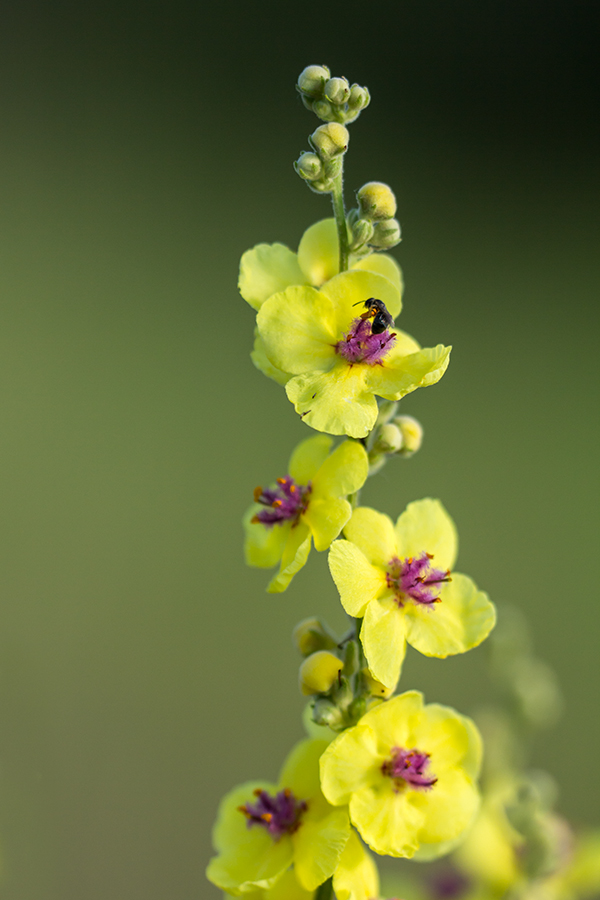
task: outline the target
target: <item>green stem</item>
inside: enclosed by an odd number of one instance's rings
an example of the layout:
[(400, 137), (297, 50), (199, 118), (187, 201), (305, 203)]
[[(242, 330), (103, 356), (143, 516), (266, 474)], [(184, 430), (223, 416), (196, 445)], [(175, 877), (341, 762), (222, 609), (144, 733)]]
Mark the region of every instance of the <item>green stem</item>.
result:
[(349, 247), (348, 234), (345, 209), (343, 195), (343, 169), (341, 169), (335, 179), (333, 188), (331, 192), (332, 202), (338, 233), (339, 251), (339, 271), (343, 272), (348, 269), (349, 255)]
[(318, 887), (315, 895), (314, 900), (330, 900), (334, 897), (333, 890), (332, 878), (330, 878)]

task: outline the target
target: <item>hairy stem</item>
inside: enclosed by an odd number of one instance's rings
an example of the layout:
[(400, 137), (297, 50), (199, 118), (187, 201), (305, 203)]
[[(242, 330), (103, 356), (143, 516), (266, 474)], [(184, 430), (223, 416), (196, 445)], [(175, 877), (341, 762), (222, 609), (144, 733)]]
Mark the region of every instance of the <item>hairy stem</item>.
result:
[(339, 271), (343, 272), (348, 269), (349, 255), (349, 248), (348, 233), (343, 195), (343, 169), (342, 168), (335, 179), (333, 188), (331, 192), (332, 202), (338, 232), (339, 252)]

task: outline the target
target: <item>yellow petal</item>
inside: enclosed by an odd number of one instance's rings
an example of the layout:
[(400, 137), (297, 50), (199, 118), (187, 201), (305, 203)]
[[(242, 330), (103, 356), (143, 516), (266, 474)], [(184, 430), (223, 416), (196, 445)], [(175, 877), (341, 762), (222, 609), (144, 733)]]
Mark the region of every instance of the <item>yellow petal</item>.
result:
[(298, 249), (298, 262), (308, 282), (318, 287), (339, 272), (339, 256), (337, 231), (335, 219), (329, 218), (318, 222), (308, 228), (304, 233)]
[(371, 298), (376, 298), (384, 302), (388, 310), (393, 317), (397, 316), (401, 307), (400, 291), (388, 278), (374, 272), (354, 269), (338, 274), (321, 287), (321, 293), (329, 298), (332, 302), (336, 312), (336, 320), (338, 324), (338, 340), (342, 337), (342, 332), (347, 332), (352, 321), (364, 311), (365, 301)]
[(468, 771), (469, 777), (477, 777), (481, 760), (482, 745), (480, 735), (472, 720), (457, 713), (454, 709), (438, 704), (429, 704), (424, 707), (414, 730), (409, 739), (410, 743), (423, 752), (429, 753), (431, 758), (431, 769), (436, 776), (440, 777), (444, 768), (459, 766)]
[(348, 541), (340, 540), (334, 542), (331, 547), (328, 560), (331, 574), (340, 594), (341, 603), (348, 614), (354, 617), (362, 617), (368, 604), (376, 598), (386, 587), (385, 575), (383, 571), (373, 566), (358, 547)]
[(414, 746), (414, 735), (420, 721), (424, 703), (422, 694), (417, 691), (408, 691), (372, 708), (361, 720), (358, 727), (368, 726), (376, 736), (376, 752), (381, 762), (389, 757), (391, 749), (396, 746), (407, 748)]
[(313, 497), (345, 497), (360, 489), (368, 476), (369, 465), (368, 456), (363, 446), (355, 441), (344, 441), (323, 463), (313, 480)]
[(267, 589), (268, 593), (277, 593), (285, 591), (294, 576), (306, 563), (311, 547), (311, 536), (310, 531), (304, 523), (300, 521), (289, 533), (288, 539), (284, 548), (279, 572), (271, 581)]
[[(428, 844), (451, 840), (464, 833), (473, 821), (479, 807), (479, 791), (461, 768), (449, 768), (440, 774), (436, 783), (431, 789), (424, 791), (411, 791), (411, 799), (414, 805), (422, 810), (424, 815), (423, 824), (419, 834), (420, 841)], [(437, 774), (432, 760), (432, 771)]]
[(373, 600), (367, 607), (361, 629), (361, 639), (369, 667), (375, 678), (390, 689), (394, 689), (399, 679), (402, 664), (405, 654), (405, 639), (406, 627), (403, 612), (391, 597)]
[(401, 296), (403, 289), (402, 270), (394, 258), (387, 254), (381, 253), (372, 253), (351, 266), (351, 269), (358, 269), (370, 271), (381, 275), (385, 277), (394, 284)]
[(320, 759), (321, 787), (324, 795), (329, 802), (337, 806), (346, 805), (355, 791), (361, 790), (382, 778), (380, 769), (383, 759), (378, 756), (376, 733), (363, 720), (358, 725), (343, 732), (327, 747)]
[(364, 848), (355, 832), (352, 831), (333, 877), (333, 888), (337, 900), (371, 900), (379, 896), (379, 880), (376, 866), (371, 856)]
[(458, 537), (454, 523), (440, 502), (441, 501), (428, 498), (410, 503), (398, 519), (396, 525), (396, 532), (398, 544), (398, 554), (400, 558), (415, 557), (425, 552), (433, 555), (432, 567), (451, 570), (456, 560), (458, 545)]
[(424, 655), (441, 658), (464, 652), (477, 646), (486, 638), (494, 626), (496, 619), (495, 608), (484, 592), (479, 591), (473, 581), (466, 576), (458, 573), (452, 573), (452, 581), (443, 585), (440, 595), (440, 602), (427, 606), (417, 603), (407, 603), (404, 608), (406, 617), (408, 642)]
[(300, 267), (297, 256), (288, 248), (280, 243), (270, 244), (262, 243), (245, 252), (241, 259), (238, 287), (242, 296), (253, 308), (258, 310), (264, 301), (273, 294), (281, 291), (289, 286), (306, 284), (307, 280)]
[(269, 568), (277, 564), (280, 560), (289, 537), (291, 526), (289, 522), (268, 526), (261, 523), (253, 523), (250, 519), (263, 508), (258, 504), (252, 504), (244, 516), (243, 522), (245, 533), (244, 553), (246, 562), (249, 566), (265, 568)]
[(301, 442), (294, 450), (289, 461), (288, 472), (293, 479), (299, 484), (306, 485), (313, 480), (317, 472), (326, 460), (333, 442), (331, 438), (323, 435), (315, 435)]
[(350, 521), (344, 530), (345, 536), (362, 551), (368, 560), (375, 565), (385, 569), (393, 557), (398, 555), (397, 543), (393, 523), (389, 517), (370, 508), (364, 507), (358, 507), (354, 511)]
[(333, 808), (323, 803), (310, 805), (297, 832), (292, 836), (294, 865), (297, 878), (305, 889), (314, 890), (334, 873), (350, 834), (348, 813), (346, 808)]
[(292, 790), (297, 799), (306, 801), (321, 794), (319, 771), (319, 759), (329, 744), (326, 740), (308, 738), (297, 743), (289, 754), (282, 768), (279, 780), (279, 790), (286, 788)]
[(263, 303), (257, 315), (257, 326), (264, 345), (265, 353), (272, 364), (282, 371), (297, 374), (319, 370), (328, 370), (336, 361), (335, 345), (339, 338), (336, 311), (330, 299), (320, 291), (308, 287), (291, 287), (281, 293), (276, 293)]
[(369, 372), (367, 382), (369, 388), (378, 395), (391, 400), (397, 400), (420, 387), (431, 385), (440, 380), (447, 368), (451, 348), (440, 345), (434, 348), (426, 348), (407, 355), (397, 355), (401, 352), (394, 347), (384, 360), (382, 365), (369, 367)]
[(322, 498), (312, 497), (309, 502), (306, 512), (302, 516), (302, 520), (310, 527), (316, 550), (321, 551), (326, 550), (339, 534), (350, 517), (352, 512), (351, 505), (347, 500), (333, 497)]
[(415, 791), (393, 792), (391, 780), (352, 794), (350, 805), (350, 817), (365, 842), (378, 854), (396, 857), (412, 857), (419, 846), (419, 836), (425, 816), (424, 812), (410, 802)]
[(286, 384), (292, 376), (290, 374), (279, 369), (271, 363), (266, 354), (263, 341), (256, 329), (255, 336), (254, 345), (250, 355), (253, 363), (261, 372), (282, 386)]
[(337, 435), (345, 434), (354, 438), (365, 438), (373, 428), (378, 412), (377, 403), (372, 392), (365, 389), (365, 365), (350, 366), (343, 361), (338, 363), (327, 373), (315, 372), (294, 377), (286, 384), (286, 394), (306, 423), (315, 430)]
[[(300, 885), (293, 869), (289, 869), (276, 883), (273, 887), (268, 890), (264, 896), (264, 900), (313, 900), (313, 892), (307, 890)], [(263, 898), (256, 898), (252, 897), (247, 900), (263, 900)]]

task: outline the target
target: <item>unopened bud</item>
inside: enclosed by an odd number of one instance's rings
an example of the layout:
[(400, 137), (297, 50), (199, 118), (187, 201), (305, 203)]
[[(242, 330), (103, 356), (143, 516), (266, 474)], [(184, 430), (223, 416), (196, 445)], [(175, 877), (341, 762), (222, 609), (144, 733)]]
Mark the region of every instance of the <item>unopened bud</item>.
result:
[(388, 699), (394, 692), (395, 688), (388, 688), (376, 679), (372, 674), (368, 668), (364, 668), (361, 672), (364, 682), (371, 695), (379, 698)]
[(352, 226), (352, 236), (351, 247), (354, 249), (362, 246), (370, 241), (373, 235), (373, 225), (369, 220), (362, 218), (358, 218)]
[(322, 160), (328, 160), (340, 155), (346, 151), (349, 140), (349, 132), (344, 126), (338, 123), (332, 122), (318, 127), (309, 139), (310, 143), (320, 156)]
[(309, 656), (317, 651), (331, 649), (336, 646), (336, 642), (334, 638), (323, 624), (317, 618), (306, 618), (297, 624), (293, 631), (293, 639), (299, 652), (304, 656)]
[(320, 159), (315, 153), (307, 152), (303, 152), (294, 164), (294, 167), (298, 175), (308, 181), (315, 181), (320, 177), (323, 171), (323, 167)]
[(331, 652), (324, 650), (320, 650), (307, 657), (301, 665), (299, 675), (300, 689), (304, 695), (327, 693), (338, 680), (343, 664), (341, 660)]
[(334, 730), (338, 730), (342, 726), (343, 720), (343, 715), (340, 709), (332, 702), (325, 698), (318, 698), (314, 704), (312, 717), (314, 722), (319, 725), (326, 725)]
[(307, 67), (301, 72), (297, 82), (297, 89), (303, 94), (311, 98), (317, 98), (322, 96), (324, 86), (330, 77), (330, 70), (324, 66), (312, 65)]
[(391, 219), (395, 216), (397, 208), (396, 199), (390, 187), (384, 183), (378, 182), (369, 182), (359, 189), (357, 196), (361, 213), (366, 218), (377, 221)]
[(310, 108), (317, 116), (323, 120), (328, 121), (333, 117), (333, 108), (331, 103), (326, 100), (314, 100)]
[(376, 222), (373, 236), (370, 241), (370, 245), (378, 249), (383, 250), (390, 249), (399, 243), (401, 239), (401, 229), (398, 221), (394, 218)]
[(346, 102), (350, 95), (351, 91), (347, 79), (334, 77), (334, 78), (329, 79), (324, 88), (324, 95), (331, 103), (340, 104)]
[(379, 430), (375, 444), (375, 450), (386, 454), (399, 452), (403, 445), (403, 438), (401, 430), (394, 423), (386, 423)]
[(370, 101), (369, 89), (361, 87), (357, 84), (352, 85), (348, 99), (348, 107), (354, 111), (360, 111), (368, 105)]
[(423, 428), (419, 422), (411, 416), (405, 415), (394, 417), (393, 423), (400, 430), (402, 437), (402, 445), (399, 451), (400, 455), (407, 457), (412, 456), (416, 451), (420, 449), (423, 439)]

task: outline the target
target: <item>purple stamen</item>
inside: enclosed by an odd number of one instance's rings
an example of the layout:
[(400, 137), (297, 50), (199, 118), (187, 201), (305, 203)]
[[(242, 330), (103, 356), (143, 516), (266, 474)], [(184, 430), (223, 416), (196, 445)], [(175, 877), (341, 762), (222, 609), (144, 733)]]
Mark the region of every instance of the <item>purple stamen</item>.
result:
[(292, 834), (300, 827), (302, 814), (307, 810), (307, 803), (296, 799), (290, 789), (283, 790), (274, 796), (263, 790), (257, 789), (254, 793), (258, 800), (253, 804), (248, 803), (238, 808), (248, 819), (247, 827), (257, 824), (265, 828), (276, 842), (285, 834)]
[(410, 598), (416, 602), (428, 606), (440, 601), (441, 584), (451, 581), (450, 570), (442, 570), (431, 567), (432, 554), (423, 553), (419, 556), (400, 560), (397, 556), (390, 560), (386, 574), (387, 586), (395, 591), (397, 604), (402, 608), (406, 599)]
[(277, 487), (273, 489), (269, 488), (265, 489), (259, 487), (255, 489), (254, 496), (255, 501), (269, 508), (258, 512), (252, 519), (254, 523), (258, 522), (268, 526), (290, 520), (297, 521), (302, 513), (306, 510), (311, 489), (310, 483), (305, 486), (297, 484), (290, 476), (277, 479)]
[(370, 322), (361, 318), (357, 318), (352, 321), (351, 329), (335, 346), (336, 352), (351, 364), (364, 362), (370, 365), (382, 364), (382, 359), (392, 347), (396, 340), (396, 334), (387, 330), (379, 334), (373, 334)]
[(393, 780), (395, 792), (405, 789), (407, 785), (413, 788), (429, 789), (438, 781), (436, 777), (427, 775), (424, 770), (429, 764), (429, 754), (421, 752), (415, 749), (405, 750), (399, 747), (392, 747), (390, 758), (383, 763), (381, 769), (382, 773)]

